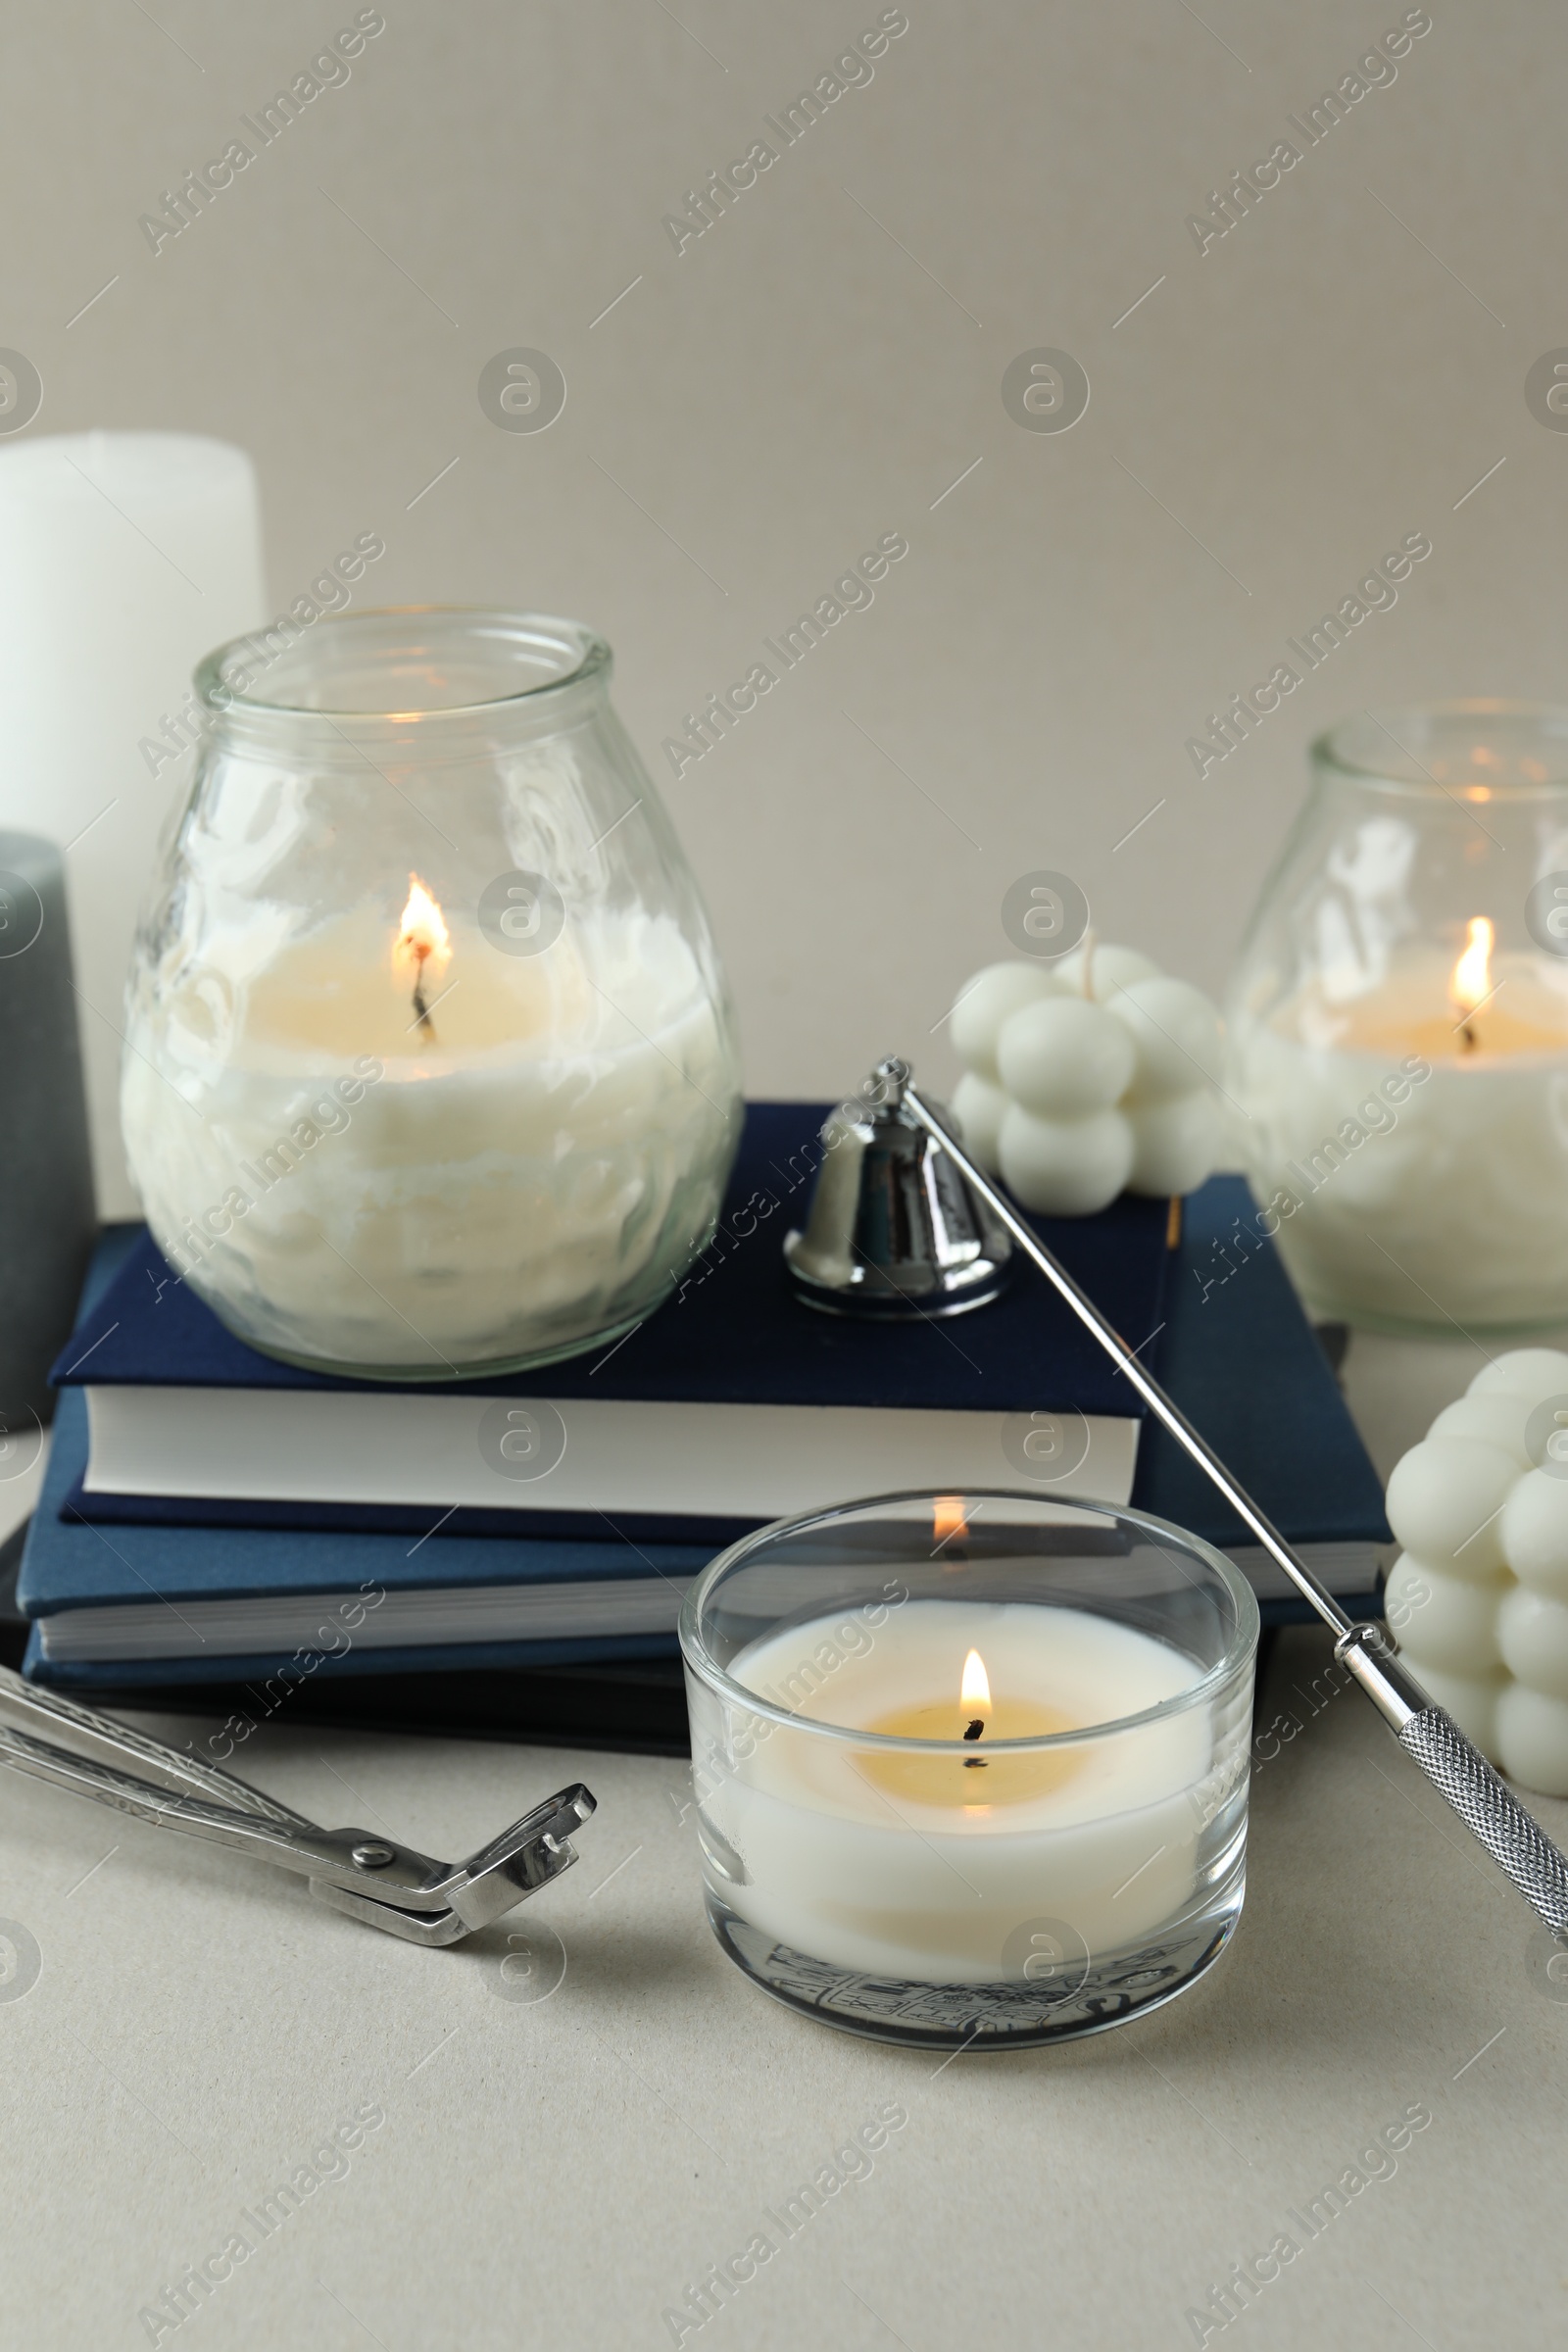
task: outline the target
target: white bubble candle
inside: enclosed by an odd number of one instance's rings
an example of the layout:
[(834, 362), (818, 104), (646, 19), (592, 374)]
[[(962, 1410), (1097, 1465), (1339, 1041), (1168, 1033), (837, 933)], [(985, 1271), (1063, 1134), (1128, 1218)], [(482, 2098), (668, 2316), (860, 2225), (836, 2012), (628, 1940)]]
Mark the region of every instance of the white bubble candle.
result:
[(966, 1147), (1029, 1209), (1059, 1216), (1095, 1213), (1126, 1190), (1155, 1197), (1192, 1191), (1212, 1172), (1220, 1129), (1212, 1083), (1219, 1067), (1220, 1032), (1215, 1008), (1191, 985), (1165, 975), (1141, 953), (1091, 939), (1057, 963), (1012, 961), (986, 967), (960, 990), (952, 1017), (952, 1042), (965, 1065), (951, 1103)]

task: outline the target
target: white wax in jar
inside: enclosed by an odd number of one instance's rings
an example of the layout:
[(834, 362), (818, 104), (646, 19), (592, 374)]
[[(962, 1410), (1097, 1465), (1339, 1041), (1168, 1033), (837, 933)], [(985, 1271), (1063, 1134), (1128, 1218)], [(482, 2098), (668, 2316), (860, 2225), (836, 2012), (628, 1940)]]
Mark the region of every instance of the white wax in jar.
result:
[(1450, 965), (1436, 951), (1406, 958), (1377, 986), (1338, 1003), (1319, 984), (1261, 1020), (1241, 1009), (1231, 1017), (1232, 1089), (1250, 1114), (1240, 1142), (1260, 1208), (1308, 1302), (1339, 1313), (1351, 1306), (1393, 1320), (1526, 1325), (1568, 1316), (1568, 969), (1540, 957), (1499, 954), (1489, 974), (1494, 990), (1467, 1022), (1452, 999)]
[[(195, 977), (161, 994), (130, 1031), (122, 1107), (154, 1234), (188, 1278), (265, 1347), (352, 1363), (430, 1367), (531, 1351), (552, 1325), (592, 1333), (594, 1309), (642, 1269), (677, 1267), (713, 1208), (708, 1181), (734, 1097), (734, 1071), (695, 956), (672, 922), (644, 912), (575, 914), (545, 954), (509, 957), (451, 915), (452, 959), (429, 993), (433, 1035), (423, 1034), (391, 971), (389, 926), (368, 908), (280, 944), (263, 903), (249, 921), (208, 941)], [(346, 1104), (336, 1082), (357, 1075), (364, 1088)]]
[[(1195, 1894), (1200, 1836), (1246, 1772), (1245, 1740), (1229, 1742), (1217, 1775), (1212, 1711), (1200, 1703), (1161, 1721), (1087, 1740), (1071, 1748), (1008, 1754), (919, 1757), (914, 1786), (902, 1779), (911, 1752), (880, 1750), (734, 1713), (731, 1755), (698, 1753), (697, 1780), (710, 1867), (729, 1906), (773, 1940), (839, 1967), (920, 1982), (1000, 1983), (1022, 1972), (1003, 1964), (1003, 1948), (1014, 1932), (1044, 1918), (1064, 1922), (1096, 1955), (1134, 1946), (1180, 1916)], [(1136, 1714), (1192, 1688), (1202, 1670), (1183, 1653), (1126, 1625), (1085, 1612), (1044, 1605), (906, 1600), (856, 1656), (836, 1637), (842, 1620), (824, 1619), (770, 1636), (741, 1651), (729, 1669), (732, 1679), (810, 1719), (869, 1730), (950, 1699), (956, 1718), (960, 1673), (970, 1648), (984, 1660), (1000, 1713), (1009, 1696), (1084, 1728)], [(998, 1802), (983, 1793), (993, 1773)]]

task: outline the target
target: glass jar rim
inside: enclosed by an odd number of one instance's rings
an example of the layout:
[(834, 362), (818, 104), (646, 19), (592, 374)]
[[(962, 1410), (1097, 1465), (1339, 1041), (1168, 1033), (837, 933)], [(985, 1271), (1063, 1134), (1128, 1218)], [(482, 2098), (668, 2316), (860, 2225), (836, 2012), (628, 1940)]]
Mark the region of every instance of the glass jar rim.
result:
[[(1312, 741), (1308, 755), (1316, 771), (1372, 785), (1390, 793), (1447, 798), (1527, 799), (1551, 796), (1568, 788), (1568, 706), (1539, 700), (1477, 697), (1362, 710), (1335, 722)], [(1468, 779), (1441, 780), (1407, 745), (1437, 724), (1459, 731), (1477, 727), (1533, 732), (1540, 745), (1560, 744), (1557, 764), (1539, 775), (1493, 780), (1482, 773)], [(1399, 761), (1420, 773), (1396, 773)], [(1380, 755), (1372, 739), (1375, 732), (1386, 748)]]
[[(320, 723), (376, 726), (480, 718), (564, 694), (604, 674), (612, 663), (612, 648), (596, 630), (569, 617), (491, 607), (428, 604), (368, 607), (359, 612), (328, 612), (306, 624), (283, 612), (262, 627), (220, 644), (198, 662), (193, 681), (199, 701), (215, 712)], [(304, 644), (347, 650), (350, 637), (389, 622), (422, 622), (473, 643), (487, 636), (506, 636), (555, 648), (561, 660), (560, 673), (491, 694), (413, 709), (367, 708), (361, 703), (328, 704), (259, 695), (229, 682), (237, 669), (270, 668)], [(286, 633), (286, 643), (274, 653), (258, 652), (271, 636)]]
[[(1190, 1531), (1148, 1512), (1074, 1495), (1049, 1498), (1019, 1489), (965, 1489), (963, 1500), (1044, 1503), (1049, 1500), (1177, 1543), (1218, 1576), (1234, 1607), (1235, 1625), (1221, 1656), (1188, 1688), (1137, 1712), (1054, 1734), (986, 1742), (988, 1754), (1060, 1750), (1168, 1720), (1208, 1700), (1255, 1653), (1260, 1628), (1258, 1604), (1250, 1583), (1225, 1554)], [(707, 1596), (727, 1571), (777, 1539), (826, 1527), (891, 1505), (916, 1502), (932, 1504), (946, 1497), (938, 1491), (915, 1489), (883, 1494), (774, 1521), (725, 1547), (688, 1587), (680, 1611), (678, 1633), (684, 1662), (722, 1700), (789, 1729), (842, 1742), (895, 1751), (973, 1756), (974, 1748), (962, 1740), (917, 1740), (818, 1721), (785, 1708), (731, 1677), (707, 1648), (700, 1627)]]

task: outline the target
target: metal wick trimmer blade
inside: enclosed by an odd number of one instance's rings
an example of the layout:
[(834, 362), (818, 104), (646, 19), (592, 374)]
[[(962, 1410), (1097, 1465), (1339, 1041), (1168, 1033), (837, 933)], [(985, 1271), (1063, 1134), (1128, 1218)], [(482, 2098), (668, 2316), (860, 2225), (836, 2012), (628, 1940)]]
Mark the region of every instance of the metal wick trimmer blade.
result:
[(146, 1822), (305, 1876), (317, 1898), (404, 1939), (434, 1946), (457, 1942), (563, 1875), (577, 1858), (570, 1837), (596, 1810), (595, 1798), (581, 1783), (556, 1792), (463, 1863), (448, 1863), (361, 1829), (326, 1831), (239, 1779), (0, 1668), (0, 1764)]
[(1336, 1636), (1336, 1656), (1371, 1700), (1408, 1753), (1507, 1877), (1568, 1949), (1568, 1861), (1468, 1739), (1397, 1659), (1392, 1638), (1376, 1624), (1353, 1622), (1284, 1539), (1139, 1359), (995, 1183), (979, 1168), (952, 1128), (921, 1099), (912, 1082), (911, 1064), (893, 1055), (877, 1066), (871, 1081), (944, 1145), (955, 1162), (1021, 1250), (1119, 1367), (1135, 1391), (1193, 1460), (1199, 1464), (1243, 1522)]

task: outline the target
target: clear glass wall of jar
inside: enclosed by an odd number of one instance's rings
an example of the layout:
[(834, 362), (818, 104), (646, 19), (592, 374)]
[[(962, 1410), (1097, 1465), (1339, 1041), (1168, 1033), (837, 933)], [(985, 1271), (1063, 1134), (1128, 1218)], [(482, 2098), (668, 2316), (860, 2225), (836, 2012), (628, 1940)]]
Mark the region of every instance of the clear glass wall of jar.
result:
[(729, 999), (698, 889), (657, 791), (609, 705), (610, 648), (577, 622), (501, 612), (416, 608), (324, 618), (291, 641), (278, 630), (219, 649), (196, 673), (211, 729), (142, 916), (128, 988), (122, 1105), (127, 1149), (153, 1233), (172, 1264), (231, 1329), (252, 1346), (318, 1370), (424, 1381), (536, 1365), (611, 1340), (654, 1309), (710, 1235), (740, 1129), (739, 1066)]
[(1494, 701), (1360, 714), (1313, 746), (1314, 788), (1258, 905), (1227, 997), (1228, 1089), (1263, 1232), (1275, 1232), (1297, 1284), (1314, 1313), (1375, 1328), (1501, 1337), (1568, 1321), (1568, 710)]

